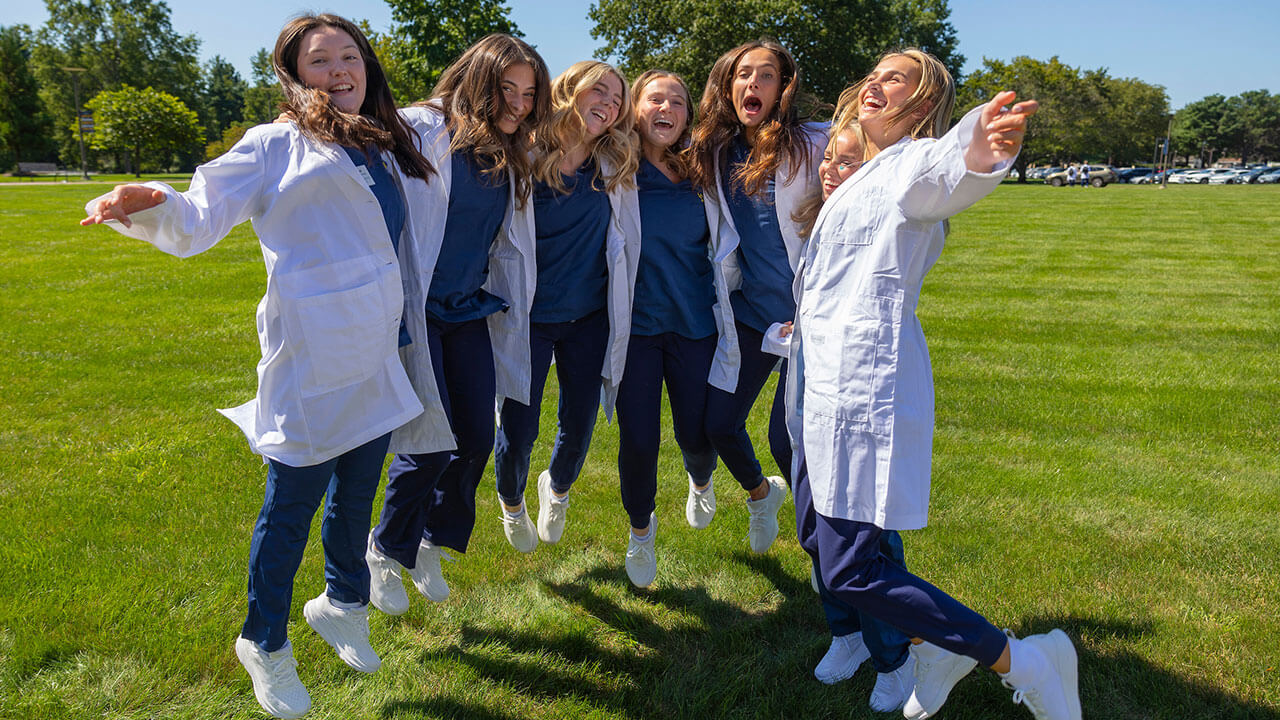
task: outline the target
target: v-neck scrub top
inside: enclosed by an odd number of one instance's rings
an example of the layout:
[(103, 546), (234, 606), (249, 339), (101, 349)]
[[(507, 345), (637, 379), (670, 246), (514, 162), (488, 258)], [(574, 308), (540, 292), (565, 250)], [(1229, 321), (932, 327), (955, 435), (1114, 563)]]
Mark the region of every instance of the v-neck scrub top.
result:
[(557, 323), (577, 320), (605, 307), (607, 303), (608, 275), (605, 252), (611, 209), (608, 194), (597, 184), (595, 164), (588, 161), (571, 176), (562, 177), (570, 193), (564, 194), (541, 182), (535, 183), (533, 194), (536, 240), (537, 285), (530, 315), (532, 323)]
[[(394, 249), (398, 252), (400, 236), (403, 230), (407, 214), (404, 200), (387, 164), (377, 147), (370, 145), (366, 152), (347, 146), (341, 146), (358, 170), (362, 167), (372, 181), (370, 188), (378, 202)], [(401, 348), (413, 342), (403, 318), (402, 318), (399, 331), (398, 344)]]
[(729, 145), (727, 161), (721, 167), (721, 186), (726, 194), (731, 215), (740, 239), (737, 250), (742, 278), (741, 287), (729, 294), (735, 320), (761, 333), (766, 333), (773, 323), (793, 320), (795, 312), (793, 289), (794, 274), (779, 223), (775, 202), (775, 182), (770, 178), (763, 192), (748, 196), (732, 176), (735, 169), (747, 162), (751, 149), (740, 135)]
[(509, 197), (507, 172), (483, 175), (484, 167), (470, 150), (450, 153), (452, 171), (446, 224), (442, 244), (426, 300), (426, 311), (429, 317), (442, 322), (461, 323), (485, 317), (506, 308), (506, 301), (481, 289), (488, 277), (489, 253), (506, 213)]
[(712, 311), (715, 295), (712, 267), (708, 250), (709, 234), (703, 202), (687, 178), (674, 183), (646, 159), (642, 159), (636, 176), (641, 223), (641, 254), (636, 276), (631, 331), (633, 335), (650, 336), (671, 332), (690, 339), (704, 338), (716, 332), (715, 319)]

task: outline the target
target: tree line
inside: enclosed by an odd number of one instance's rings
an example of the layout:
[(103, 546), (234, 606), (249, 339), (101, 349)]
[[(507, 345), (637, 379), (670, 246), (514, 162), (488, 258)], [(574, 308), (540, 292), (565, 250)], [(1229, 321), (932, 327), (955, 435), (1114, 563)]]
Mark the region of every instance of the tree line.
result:
[[(630, 77), (655, 66), (678, 72), (688, 79), (696, 98), (714, 60), (727, 48), (761, 36), (775, 37), (792, 51), (805, 74), (812, 112), (820, 119), (842, 89), (868, 72), (882, 50), (911, 44), (935, 54), (959, 78), (957, 116), (1002, 88), (1040, 100), (1041, 109), (1029, 131), (1019, 165), (1076, 161), (1133, 164), (1150, 160), (1171, 126), (1169, 102), (1164, 88), (1135, 78), (1115, 78), (1105, 69), (1076, 69), (1053, 58), (988, 59), (966, 78), (959, 73), (964, 63), (946, 0), (712, 0), (596, 0), (589, 9), (593, 37), (603, 43), (594, 55), (614, 62)], [(79, 165), (74, 94), (78, 83), (82, 106), (93, 114), (94, 130), (87, 137), (90, 169), (121, 171), (191, 170), (198, 163), (226, 151), (250, 126), (274, 119), (281, 96), (265, 47), (251, 59), (251, 77), (246, 79), (221, 55), (199, 63), (200, 38), (174, 30), (164, 0), (46, 0), (50, 18), (42, 27), (0, 26), (0, 170), (12, 169), (19, 161), (57, 162), (69, 167)], [(491, 31), (521, 35), (502, 0), (390, 0), (392, 27), (382, 34), (362, 23), (377, 51), (398, 102), (406, 104), (428, 97), (441, 71), (470, 44)], [(1212, 94), (1173, 113), (1171, 150), (1186, 161), (1235, 156), (1246, 162), (1280, 158), (1280, 96), (1259, 89), (1228, 98)]]

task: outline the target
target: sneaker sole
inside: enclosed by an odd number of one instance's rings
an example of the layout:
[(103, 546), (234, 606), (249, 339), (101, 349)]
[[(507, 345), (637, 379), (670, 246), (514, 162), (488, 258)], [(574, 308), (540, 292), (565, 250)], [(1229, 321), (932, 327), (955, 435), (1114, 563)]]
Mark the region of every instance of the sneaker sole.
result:
[(380, 657), (376, 664), (366, 664), (349, 648), (340, 648), (326, 631), (330, 625), (317, 616), (316, 612), (312, 607), (313, 600), (305, 604), (303, 614), (307, 623), (337, 654), (344, 663), (353, 669), (366, 674), (376, 672), (380, 667)]
[(250, 651), (243, 651), (238, 641), (235, 646), (235, 651), (238, 659), (249, 676), (254, 691), (255, 699), (263, 710), (274, 717), (284, 720), (292, 720), (303, 717), (310, 710), (310, 699), (308, 696), (306, 706), (300, 710), (272, 709), (260, 693), (256, 682), (253, 673), (248, 670), (249, 662), (245, 657), (244, 653)]

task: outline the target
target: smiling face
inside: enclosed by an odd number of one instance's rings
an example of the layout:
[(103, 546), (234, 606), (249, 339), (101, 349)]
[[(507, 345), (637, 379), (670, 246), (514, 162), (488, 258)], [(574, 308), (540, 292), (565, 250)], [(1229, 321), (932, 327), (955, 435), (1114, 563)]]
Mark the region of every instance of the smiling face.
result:
[(508, 135), (515, 133), (521, 123), (533, 109), (536, 98), (536, 79), (534, 70), (528, 63), (517, 63), (509, 67), (502, 73), (501, 80), (502, 98), (495, 123), (502, 132)]
[(358, 114), (364, 102), (366, 90), (365, 62), (354, 40), (348, 33), (338, 28), (326, 25), (314, 28), (304, 34), (299, 44), (297, 67), (299, 79), (305, 86), (323, 91), (329, 94), (334, 105), (341, 111), (352, 114)]
[(752, 135), (755, 129), (768, 118), (779, 101), (781, 90), (781, 76), (778, 60), (772, 51), (765, 48), (756, 48), (745, 53), (736, 63), (730, 94), (730, 98), (739, 122), (747, 128), (748, 135)]
[(681, 83), (671, 77), (659, 77), (650, 81), (642, 89), (635, 109), (636, 125), (643, 146), (664, 150), (679, 140), (688, 124), (690, 113), (690, 102)]
[(819, 165), (819, 174), (822, 184), (822, 199), (827, 200), (837, 187), (856, 172), (862, 164), (862, 150), (855, 130), (847, 129), (839, 134), (834, 143), (829, 144), (822, 161)]
[[(912, 96), (920, 85), (922, 74), (921, 66), (913, 59), (905, 55), (893, 55), (881, 61), (868, 77), (858, 97), (858, 121), (868, 133), (882, 134), (889, 130), (889, 121), (905, 129), (907, 125), (906, 118), (894, 117)], [(922, 118), (927, 109), (923, 108), (917, 111)]]
[(617, 120), (623, 104), (623, 85), (621, 80), (614, 72), (607, 72), (595, 83), (576, 98), (576, 109), (584, 124), (584, 131), (588, 140), (594, 139), (605, 133)]

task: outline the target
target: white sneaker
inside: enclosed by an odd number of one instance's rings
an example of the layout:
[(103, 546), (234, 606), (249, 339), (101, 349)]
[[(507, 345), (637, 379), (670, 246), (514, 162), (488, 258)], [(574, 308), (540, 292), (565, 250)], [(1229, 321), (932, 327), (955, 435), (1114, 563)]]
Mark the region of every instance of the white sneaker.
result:
[(400, 563), (385, 555), (377, 549), (371, 531), (368, 541), (365, 559), (370, 572), (370, 603), (379, 610), (389, 615), (401, 615), (409, 610), (409, 599), (403, 585)]
[(897, 669), (888, 673), (877, 673), (877, 678), (870, 697), (869, 704), (872, 710), (879, 712), (892, 712), (902, 709), (910, 697), (914, 688), (915, 681), (913, 672), (914, 666), (914, 659), (909, 655), (904, 664)]
[(250, 676), (256, 699), (264, 711), (277, 718), (291, 719), (301, 717), (309, 710), (311, 702), (308, 692), (299, 679), (296, 670), (297, 666), (289, 641), (279, 650), (269, 653), (264, 651), (255, 643), (241, 636), (236, 639), (235, 650), (238, 658)]
[(781, 477), (771, 476), (765, 479), (769, 486), (769, 495), (757, 501), (748, 501), (749, 519), (748, 538), (751, 551), (757, 553), (767, 552), (779, 533), (777, 515), (786, 497), (786, 485)]
[[(1034, 661), (1038, 666), (1030, 673), (1033, 677), (1032, 681), (1015, 686), (1006, 679), (1001, 679), (1004, 686), (1014, 689), (1013, 700), (1026, 706), (1037, 720), (1081, 720), (1082, 714), (1078, 691), (1077, 657), (1073, 644), (1063, 631), (1055, 629), (1046, 634), (1030, 636), (1019, 641), (1033, 650)], [(1002, 677), (1007, 679), (1011, 672)]]
[(409, 569), (410, 576), (415, 586), (422, 595), (434, 602), (442, 602), (448, 599), (450, 592), (449, 588), (443, 577), (440, 562), (442, 556), (447, 559), (451, 559), (442, 549), (423, 539), (419, 546), (414, 568)]
[(504, 535), (509, 544), (515, 549), (523, 553), (530, 553), (537, 547), (539, 540), (536, 530), (527, 510), (523, 506), (518, 517), (512, 517), (500, 502)]
[(832, 637), (830, 647), (813, 671), (816, 679), (825, 684), (835, 684), (853, 676), (862, 663), (870, 659), (870, 654), (864, 643), (861, 632), (856, 632), (848, 635)]
[(551, 485), (551, 477), (548, 470), (542, 472), (539, 476), (537, 485), (539, 500), (539, 513), (537, 523), (537, 534), (542, 541), (551, 544), (557, 543), (563, 534), (569, 503), (567, 496), (564, 500), (553, 499), (554, 495)]
[(689, 476), (689, 485), (685, 511), (686, 519), (689, 525), (696, 529), (703, 529), (709, 526), (716, 512), (716, 501), (713, 484), (708, 480), (705, 491), (697, 493), (697, 486), (691, 476)]
[(648, 539), (643, 541), (638, 540), (633, 531), (628, 531), (629, 538), (625, 561), (625, 568), (628, 576), (633, 585), (637, 587), (648, 587), (655, 581), (657, 569), (655, 549), (656, 531), (656, 515), (651, 513), (649, 525)]
[(369, 632), (367, 606), (341, 608), (334, 606), (325, 593), (305, 603), (303, 611), (306, 622), (315, 631), (337, 652), (340, 659), (350, 667), (360, 672), (373, 673), (380, 667), (380, 659), (369, 643)]
[(911, 646), (910, 651), (915, 661), (914, 671), (915, 687), (902, 712), (907, 720), (922, 720), (936, 714), (942, 706), (954, 685), (977, 665), (977, 660), (951, 652), (927, 642)]

